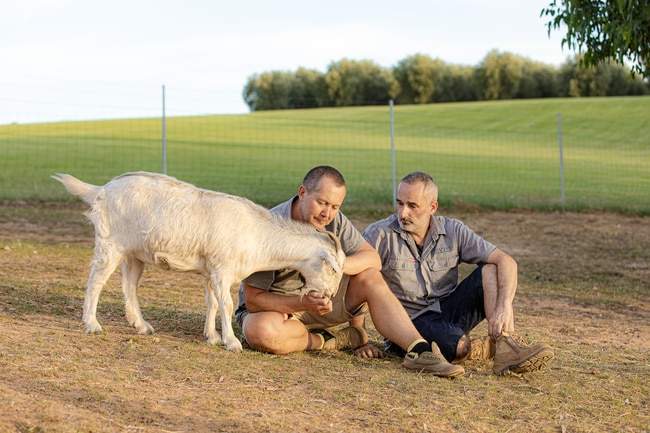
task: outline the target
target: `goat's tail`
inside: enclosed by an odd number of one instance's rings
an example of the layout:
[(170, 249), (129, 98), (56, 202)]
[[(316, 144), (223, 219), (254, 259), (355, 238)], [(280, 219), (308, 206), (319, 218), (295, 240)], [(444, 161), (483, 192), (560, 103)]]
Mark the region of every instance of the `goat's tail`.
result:
[(103, 187), (89, 184), (82, 181), (70, 175), (56, 173), (52, 178), (62, 183), (68, 192), (79, 197), (86, 203), (90, 205), (95, 201), (95, 199)]

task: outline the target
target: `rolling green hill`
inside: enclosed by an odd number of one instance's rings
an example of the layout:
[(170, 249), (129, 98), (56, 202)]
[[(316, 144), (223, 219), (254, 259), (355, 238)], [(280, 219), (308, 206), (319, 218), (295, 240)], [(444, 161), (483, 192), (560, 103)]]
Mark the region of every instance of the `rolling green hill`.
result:
[[(519, 100), (401, 106), (394, 107), (395, 169), (398, 179), (412, 170), (425, 170), (432, 174), (439, 184), (442, 207), (460, 202), (500, 209), (517, 207), (582, 209), (593, 208), (645, 213), (650, 210), (650, 97)], [(365, 107), (257, 112), (249, 114), (167, 118), (166, 128), (167, 173), (198, 186), (244, 196), (270, 207), (294, 194), (305, 172), (314, 165), (327, 164), (340, 168), (348, 182), (348, 194), (344, 208), (356, 212), (390, 208), (392, 201), (391, 127), (388, 107)], [(142, 170), (162, 172), (162, 119), (129, 119), (0, 126), (0, 200), (72, 200), (58, 183), (49, 178), (55, 172), (69, 173), (91, 183), (102, 184), (119, 173)], [(559, 152), (558, 114), (561, 119), (565, 195), (563, 204)]]

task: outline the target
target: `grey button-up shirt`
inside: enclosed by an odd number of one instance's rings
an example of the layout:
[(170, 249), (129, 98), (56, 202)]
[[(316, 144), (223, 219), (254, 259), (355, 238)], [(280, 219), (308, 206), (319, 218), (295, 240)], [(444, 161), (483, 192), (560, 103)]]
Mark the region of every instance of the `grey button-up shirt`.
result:
[(485, 240), (465, 225), (461, 221), (442, 216), (432, 216), (429, 229), (421, 253), (410, 234), (400, 228), (397, 213), (385, 219), (371, 224), (364, 232), (364, 237), (378, 252), (382, 261), (382, 273), (391, 290), (400, 301), (412, 320), (427, 311), (440, 312), (440, 300), (450, 294), (458, 285), (458, 267), (460, 263), (480, 264), (486, 262), (490, 254), (495, 250), (496, 246)]

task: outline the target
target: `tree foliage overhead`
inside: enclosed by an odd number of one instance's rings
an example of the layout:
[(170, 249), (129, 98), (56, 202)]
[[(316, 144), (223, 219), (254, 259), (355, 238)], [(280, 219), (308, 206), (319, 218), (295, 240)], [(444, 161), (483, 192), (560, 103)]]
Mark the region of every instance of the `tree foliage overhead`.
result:
[(646, 77), (650, 76), (649, 64), (650, 60), (650, 0), (560, 0), (554, 0), (540, 13), (552, 18), (547, 24), (549, 35), (553, 29), (567, 28), (567, 33), (561, 44), (582, 54), (581, 63), (586, 66), (596, 66), (600, 63), (612, 59), (624, 65), (627, 60), (631, 65), (631, 71)]

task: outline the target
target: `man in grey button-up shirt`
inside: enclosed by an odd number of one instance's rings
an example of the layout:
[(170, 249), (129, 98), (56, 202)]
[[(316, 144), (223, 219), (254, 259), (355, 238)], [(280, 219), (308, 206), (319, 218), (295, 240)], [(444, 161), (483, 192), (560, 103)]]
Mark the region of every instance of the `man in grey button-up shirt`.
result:
[[(545, 344), (530, 346), (514, 335), (514, 317), (512, 304), (517, 286), (517, 264), (510, 256), (478, 235), (459, 220), (434, 215), (438, 207), (438, 189), (431, 176), (423, 172), (415, 172), (404, 177), (400, 183), (397, 196), (398, 213), (372, 224), (364, 231), (364, 237), (379, 253), (382, 263), (382, 275), (392, 291), (403, 305), (420, 334), (429, 341), (436, 342), (447, 360), (455, 363), (462, 362), (470, 356), (470, 351), (479, 357), (488, 358), (496, 356), (494, 372), (500, 374), (510, 371), (522, 373), (542, 369), (554, 358), (551, 348)], [(488, 322), (488, 337), (471, 342), (467, 334), (486, 318)], [(477, 264), (476, 270), (459, 283), (458, 265), (462, 263)], [(386, 349), (399, 353), (400, 349), (388, 340)]]

